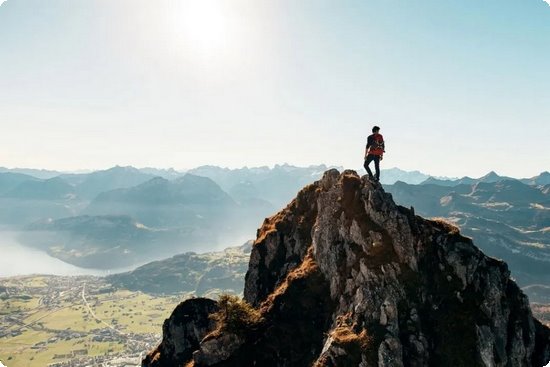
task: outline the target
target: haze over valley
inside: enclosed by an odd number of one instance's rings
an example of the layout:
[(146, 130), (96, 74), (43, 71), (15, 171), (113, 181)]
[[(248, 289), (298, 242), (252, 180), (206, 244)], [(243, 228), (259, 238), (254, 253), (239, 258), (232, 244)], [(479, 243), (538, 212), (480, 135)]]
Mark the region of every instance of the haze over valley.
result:
[[(318, 178), (327, 167), (321, 166), (304, 168), (279, 166), (272, 168), (244, 169), (223, 174), (225, 170), (217, 167), (202, 167), (195, 170), (203, 173), (201, 177), (192, 171), (166, 177), (155, 176), (132, 167), (115, 167), (108, 170), (82, 174), (59, 174), (53, 177), (40, 178), (12, 171), (0, 172), (0, 226), (13, 232), (10, 236), (12, 243), (15, 231), (17, 242), (43, 251), (54, 257), (83, 268), (107, 270), (135, 265), (188, 251), (205, 252), (241, 244), (253, 237), (263, 218), (272, 214), (280, 207), (285, 205), (302, 186)], [(208, 176), (218, 179), (226, 191)]]

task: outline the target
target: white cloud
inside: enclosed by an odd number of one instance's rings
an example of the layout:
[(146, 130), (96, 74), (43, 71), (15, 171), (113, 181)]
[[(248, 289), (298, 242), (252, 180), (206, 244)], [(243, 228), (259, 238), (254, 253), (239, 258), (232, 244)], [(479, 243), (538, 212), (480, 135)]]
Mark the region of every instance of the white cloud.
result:
[[(550, 0), (542, 0), (545, 1), (549, 6), (550, 4)], [(549, 367), (550, 366), (550, 362), (549, 365), (548, 365), (544, 367)]]
[[(7, 1), (8, 0), (0, 0), (0, 5), (1, 7), (3, 3)], [(2, 366), (0, 361), (0, 367), (4, 366), (3, 365)]]

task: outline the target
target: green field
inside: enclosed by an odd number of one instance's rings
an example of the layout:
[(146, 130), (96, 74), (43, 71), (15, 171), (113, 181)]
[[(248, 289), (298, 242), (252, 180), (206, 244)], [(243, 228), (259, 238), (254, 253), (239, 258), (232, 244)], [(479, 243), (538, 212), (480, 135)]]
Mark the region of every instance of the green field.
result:
[[(0, 293), (0, 358), (8, 367), (44, 367), (54, 363), (79, 359), (86, 360), (94, 356), (113, 357), (133, 357), (139, 359), (139, 353), (149, 350), (161, 338), (162, 324), (177, 304), (188, 295), (174, 296), (152, 296), (138, 292), (110, 289), (110, 285), (101, 278), (81, 277), (54, 277), (38, 276), (0, 279), (0, 287), (7, 288), (8, 292)], [(84, 289), (85, 298), (81, 297)]]

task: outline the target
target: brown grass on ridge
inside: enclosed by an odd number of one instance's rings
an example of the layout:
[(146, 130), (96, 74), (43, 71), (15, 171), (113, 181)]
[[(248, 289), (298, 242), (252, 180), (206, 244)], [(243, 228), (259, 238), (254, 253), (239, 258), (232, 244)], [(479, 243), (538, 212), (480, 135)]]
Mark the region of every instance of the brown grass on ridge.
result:
[(257, 238), (254, 242), (254, 245), (258, 244), (265, 240), (267, 236), (276, 231), (276, 224), (280, 222), (284, 219), (287, 214), (288, 209), (285, 208), (277, 213), (270, 217), (265, 219), (263, 223), (258, 232)]
[(267, 312), (271, 306), (276, 298), (285, 292), (291, 282), (298, 279), (304, 278), (316, 271), (318, 267), (313, 257), (313, 246), (310, 246), (307, 251), (306, 255), (303, 260), (301, 264), (296, 268), (287, 274), (285, 279), (268, 297), (262, 304), (260, 307), (262, 313)]
[(447, 232), (451, 235), (455, 235), (460, 233), (460, 230), (458, 226), (448, 220), (448, 219), (440, 217), (436, 217), (428, 219), (429, 222), (435, 225), (439, 228)]
[(352, 323), (352, 318), (350, 313), (338, 316), (336, 320), (336, 327), (331, 331), (329, 335), (333, 338), (335, 343), (342, 345), (354, 345), (362, 349), (367, 349), (372, 342), (372, 339), (364, 328), (358, 335), (354, 330), (356, 324)]
[(350, 326), (341, 326), (334, 329), (330, 334), (330, 335), (334, 340), (337, 344), (345, 345), (349, 345), (354, 344), (358, 346), (362, 349), (366, 349), (369, 345), (371, 341), (371, 337), (368, 335), (366, 330), (362, 330), (359, 334), (355, 333)]
[(219, 310), (209, 315), (209, 318), (216, 322), (216, 328), (203, 339), (206, 340), (213, 338), (219, 335), (223, 332), (227, 332), (239, 335), (248, 329), (253, 328), (257, 325), (262, 322), (262, 317), (259, 311), (238, 296), (223, 294), (218, 298), (218, 304)]

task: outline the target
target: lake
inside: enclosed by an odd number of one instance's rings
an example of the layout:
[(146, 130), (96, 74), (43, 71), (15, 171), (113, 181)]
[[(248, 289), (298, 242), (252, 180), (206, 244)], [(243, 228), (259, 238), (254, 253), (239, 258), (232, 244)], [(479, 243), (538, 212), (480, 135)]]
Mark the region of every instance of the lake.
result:
[(17, 240), (17, 232), (9, 231), (0, 231), (0, 277), (5, 277), (21, 275), (41, 274), (60, 275), (105, 275), (132, 270), (135, 266), (119, 269), (112, 270), (96, 269), (87, 269), (78, 267), (64, 262), (49, 255), (45, 252), (22, 245)]

